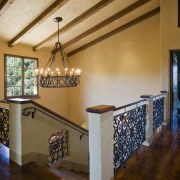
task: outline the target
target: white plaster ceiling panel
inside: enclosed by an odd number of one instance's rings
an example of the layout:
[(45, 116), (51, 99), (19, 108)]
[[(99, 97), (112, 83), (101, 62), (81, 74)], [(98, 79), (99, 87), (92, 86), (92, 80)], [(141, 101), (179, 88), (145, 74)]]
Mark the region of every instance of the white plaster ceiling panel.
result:
[(93, 33), (85, 38), (75, 43), (69, 47), (68, 47), (65, 49), (66, 53), (70, 52), (92, 41), (102, 36), (127, 23), (141, 16), (146, 13), (151, 11), (156, 8), (159, 7), (159, 2), (158, 0), (154, 0), (150, 2), (139, 8), (132, 12), (121, 18), (116, 21), (115, 21), (110, 24), (109, 24), (103, 28), (102, 28), (94, 33)]
[(57, 31), (57, 22), (56, 24), (53, 20), (54, 18), (59, 16), (63, 18), (63, 20), (64, 21), (60, 22), (60, 28), (62, 27), (86, 11), (100, 1), (101, 0), (70, 0), (62, 7), (46, 20), (46, 21), (42, 23), (29, 34), (25, 36), (21, 42), (24, 43), (33, 45), (33, 46), (37, 44), (52, 34)]
[(31, 22), (38, 16), (56, 0), (15, 0), (11, 5), (4, 13), (1, 17), (0, 15), (0, 37), (4, 38), (2, 39), (7, 39), (9, 40), (15, 36)]
[[(80, 23), (67, 32), (61, 35), (60, 38), (61, 43), (63, 44), (68, 41), (82, 33), (94, 26), (98, 24), (111, 16), (124, 9), (132, 4), (138, 0), (114, 0), (114, 1), (107, 6), (106, 6), (102, 9), (96, 13)], [(56, 41), (57, 40), (53, 40), (51, 41), (50, 41), (44, 46), (48, 47), (52, 47)]]
[(95, 14), (89, 17), (87, 20), (80, 23), (70, 31), (69, 31), (65, 34), (66, 38), (65, 37), (66, 41), (71, 39), (72, 38), (68, 38), (72, 35), (75, 37), (83, 32), (84, 32), (94, 26), (98, 24), (108, 18), (120, 11), (121, 11), (132, 4), (138, 0), (114, 0), (114, 2), (110, 3), (110, 4), (99, 11)]

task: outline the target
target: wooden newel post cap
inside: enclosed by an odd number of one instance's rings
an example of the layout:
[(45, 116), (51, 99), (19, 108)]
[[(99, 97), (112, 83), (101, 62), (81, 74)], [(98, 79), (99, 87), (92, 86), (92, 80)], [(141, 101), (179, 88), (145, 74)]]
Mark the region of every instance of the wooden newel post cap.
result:
[(141, 95), (140, 98), (149, 98), (153, 97), (153, 95), (145, 94), (146, 95)]
[(91, 107), (86, 109), (86, 111), (92, 113), (101, 114), (109, 111), (113, 111), (115, 108), (115, 106), (109, 105), (99, 105), (97, 106)]
[(161, 93), (167, 93), (167, 91), (163, 91), (165, 90), (161, 91), (159, 92)]

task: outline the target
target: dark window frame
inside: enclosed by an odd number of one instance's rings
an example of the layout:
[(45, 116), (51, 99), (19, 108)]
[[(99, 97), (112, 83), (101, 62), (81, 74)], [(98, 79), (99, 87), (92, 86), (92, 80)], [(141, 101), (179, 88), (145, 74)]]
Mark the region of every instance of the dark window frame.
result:
[[(27, 99), (39, 98), (39, 86), (37, 83), (37, 94), (35, 95), (24, 95), (24, 59), (29, 59), (36, 60), (37, 62), (37, 67), (38, 69), (39, 62), (38, 58), (31, 57), (25, 56), (16, 55), (10, 54), (4, 54), (4, 97), (5, 99), (18, 98), (27, 98), (25, 99), (29, 98)], [(22, 95), (20, 96), (7, 96), (7, 71), (6, 66), (7, 68), (7, 64), (6, 57), (9, 56), (14, 57), (21, 58), (23, 63), (22, 66), (22, 70), (23, 74), (22, 75)]]

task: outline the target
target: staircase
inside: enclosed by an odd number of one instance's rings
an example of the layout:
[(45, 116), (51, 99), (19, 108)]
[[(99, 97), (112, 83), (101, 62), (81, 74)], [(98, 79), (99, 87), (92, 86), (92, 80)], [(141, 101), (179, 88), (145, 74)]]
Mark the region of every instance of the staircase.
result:
[(41, 179), (46, 180), (88, 180), (89, 178), (88, 174), (83, 173), (81, 172), (77, 172), (66, 170), (62, 168), (59, 169), (55, 168), (51, 168), (47, 165), (40, 165), (34, 162), (31, 162), (22, 166), (17, 165), (17, 164), (12, 161), (9, 160), (9, 148), (2, 144), (0, 144), (0, 179), (10, 179), (17, 180), (22, 179), (41, 180)]

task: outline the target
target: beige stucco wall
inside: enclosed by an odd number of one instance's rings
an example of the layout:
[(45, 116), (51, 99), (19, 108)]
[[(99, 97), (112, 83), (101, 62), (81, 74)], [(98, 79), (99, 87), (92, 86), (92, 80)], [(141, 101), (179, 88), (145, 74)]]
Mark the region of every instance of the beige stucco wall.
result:
[[(77, 88), (65, 89), (44, 89), (40, 88), (40, 99), (35, 100), (39, 103), (68, 118), (79, 124), (87, 120), (86, 107), (102, 104), (108, 104), (118, 106), (133, 102), (139, 100), (139, 96), (143, 94), (157, 94), (160, 90), (165, 88), (160, 88), (160, 36), (159, 34), (160, 30), (159, 23), (160, 15), (156, 15), (144, 21), (93, 46), (71, 57), (70, 58), (71, 63), (82, 69), (81, 83)], [(12, 48), (7, 47), (7, 42), (0, 40), (0, 63), (1, 75), (0, 82), (0, 99), (4, 99), (4, 53), (11, 54), (34, 57), (39, 58), (39, 66), (42, 66), (46, 62), (50, 55), (50, 51), (46, 49), (35, 52), (32, 51), (31, 47), (19, 44)]]
[(71, 57), (71, 62), (82, 69), (81, 85), (76, 88), (70, 89), (69, 102), (69, 118), (74, 120), (79, 123), (87, 120), (86, 108), (94, 105), (105, 104), (119, 106), (127, 104), (140, 99), (140, 95), (145, 94), (158, 94), (160, 90), (160, 19), (160, 15), (158, 14), (140, 23), (97, 44)]
[(180, 43), (179, 39), (180, 35), (180, 28), (178, 28), (178, 0), (161, 0), (161, 25), (161, 89), (168, 90), (169, 92), (170, 88), (170, 50), (180, 49)]
[[(32, 47), (24, 45), (19, 44), (13, 47), (12, 48), (8, 47), (7, 42), (3, 41), (5, 40), (0, 39), (0, 100), (3, 100), (4, 98), (4, 54), (10, 54), (24, 56), (30, 57), (34, 57), (39, 59), (39, 67), (43, 67), (43, 65), (48, 61), (51, 52), (47, 49), (43, 49), (36, 52), (32, 51)], [(68, 117), (68, 113), (67, 109), (68, 103), (68, 90), (66, 89), (48, 89), (40, 88), (39, 91), (40, 98), (34, 100), (48, 108), (62, 115), (63, 116)]]

